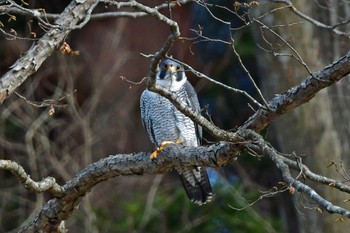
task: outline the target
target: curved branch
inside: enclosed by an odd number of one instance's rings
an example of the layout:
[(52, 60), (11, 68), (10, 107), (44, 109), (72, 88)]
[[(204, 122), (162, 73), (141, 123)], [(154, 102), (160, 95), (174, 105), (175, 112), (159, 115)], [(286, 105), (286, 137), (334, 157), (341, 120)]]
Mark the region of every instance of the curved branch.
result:
[(0, 170), (7, 170), (14, 174), (18, 179), (24, 186), (24, 187), (30, 191), (35, 192), (43, 192), (48, 191), (54, 195), (55, 197), (59, 197), (63, 195), (64, 191), (64, 188), (58, 185), (53, 177), (47, 177), (42, 180), (38, 182), (33, 181), (30, 177), (25, 171), (23, 167), (16, 163), (16, 162), (8, 160), (0, 160)]
[(141, 152), (133, 154), (123, 154), (110, 156), (94, 163), (90, 165), (76, 175), (76, 177), (63, 186), (64, 194), (61, 198), (55, 198), (46, 203), (42, 210), (33, 221), (18, 232), (36, 232), (40, 230), (44, 232), (55, 232), (60, 223), (71, 215), (79, 204), (84, 196), (94, 187), (101, 182), (117, 176), (140, 175), (147, 173), (164, 173), (169, 171), (176, 166), (190, 166), (192, 165), (217, 167), (222, 166), (238, 156), (238, 152), (242, 149), (242, 144), (222, 143), (218, 143), (207, 147), (188, 147), (176, 145), (170, 145), (164, 148), (160, 153), (157, 160), (151, 161), (149, 158), (150, 153), (145, 152)]

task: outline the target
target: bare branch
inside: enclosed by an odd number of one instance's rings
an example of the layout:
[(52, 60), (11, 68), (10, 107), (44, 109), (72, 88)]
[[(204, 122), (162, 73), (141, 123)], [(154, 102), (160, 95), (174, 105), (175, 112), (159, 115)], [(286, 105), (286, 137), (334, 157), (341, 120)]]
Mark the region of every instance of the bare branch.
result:
[[(239, 62), (241, 66), (247, 75), (250, 81), (251, 82), (258, 93), (264, 104), (263, 108), (264, 107), (270, 108), (269, 107), (265, 99), (257, 85), (250, 73), (243, 63), (240, 56), (236, 50), (234, 44), (234, 40), (231, 36), (231, 42), (232, 40), (231, 46), (233, 50), (234, 53), (238, 59)], [(269, 108), (268, 110), (270, 110)]]
[[(295, 55), (290, 56), (292, 57), (298, 61), (307, 71), (311, 76), (313, 75), (311, 71), (307, 65), (299, 54), (294, 47), (289, 44), (284, 38), (269, 27), (263, 23), (259, 20), (255, 19), (254, 21), (261, 25), (263, 29), (267, 29), (269, 31), (284, 43)], [(264, 40), (267, 41), (265, 38), (264, 36)]]
[(16, 162), (8, 160), (0, 160), (0, 170), (7, 170), (14, 174), (18, 179), (24, 186), (24, 187), (30, 191), (35, 192), (43, 192), (47, 191), (51, 193), (56, 197), (58, 197), (62, 196), (64, 192), (64, 188), (58, 185), (53, 177), (47, 177), (42, 180), (38, 182), (33, 181), (30, 177), (25, 171), (23, 167), (16, 163)]
[(181, 64), (188, 70), (185, 71), (189, 71), (195, 75), (200, 78), (203, 78), (217, 85), (227, 89), (236, 93), (237, 93), (241, 94), (245, 96), (255, 104), (259, 107), (263, 107), (261, 104), (245, 91), (235, 88), (232, 87), (217, 81), (202, 73), (196, 70), (187, 64), (180, 61), (171, 57), (167, 56), (167, 58), (175, 61)]
[[(177, 22), (167, 17), (159, 12), (157, 8), (148, 7), (148, 6), (141, 4), (134, 0), (127, 2), (119, 2), (104, 0), (103, 2), (113, 5), (117, 6), (118, 8), (128, 6), (126, 7), (131, 7), (136, 9), (149, 15), (154, 17), (161, 22), (167, 24), (170, 28), (171, 33), (168, 37), (165, 43), (155, 55), (153, 56), (150, 67), (150, 73), (148, 82), (148, 86), (151, 90), (155, 86), (155, 82), (156, 72), (158, 65), (161, 59), (165, 57), (168, 51), (169, 51), (176, 39), (178, 39), (180, 35), (180, 31)], [(187, 3), (187, 1), (183, 1), (183, 3)]]
[(341, 36), (343, 36), (349, 39), (350, 38), (350, 34), (336, 29), (339, 25), (344, 25), (344, 24), (349, 22), (349, 20), (347, 20), (338, 24), (334, 25), (327, 25), (303, 13), (296, 8), (290, 0), (273, 0), (273, 2), (286, 4), (295, 14), (304, 19), (308, 21), (318, 27), (322, 28), (329, 29), (335, 34)]
[[(48, 13), (43, 11), (43, 9), (31, 9), (25, 8), (19, 5), (12, 1), (11, 0), (11, 4), (7, 5), (0, 5), (0, 14), (4, 13), (8, 13), (21, 15), (34, 17), (40, 21), (41, 23), (44, 18), (46, 21), (42, 23), (46, 24), (47, 19), (56, 19), (61, 16), (58, 14)], [(96, 20), (108, 18), (115, 18), (119, 17), (136, 18), (148, 16), (150, 15), (145, 12), (117, 11), (119, 12), (106, 12), (91, 14), (91, 19)], [(111, 5), (121, 6), (117, 8), (128, 7), (127, 3), (118, 3), (114, 1), (108, 0), (101, 0), (99, 2)], [(169, 7), (174, 8), (186, 4), (193, 0), (178, 0), (175, 2), (170, 2)], [(158, 10), (167, 9), (168, 7), (168, 3), (163, 3), (154, 7), (154, 8)]]
[(282, 156), (281, 155), (279, 159), (280, 159), (291, 168), (300, 171), (310, 180), (314, 181), (318, 183), (324, 184), (337, 189), (344, 192), (349, 193), (350, 193), (350, 186), (345, 184), (342, 182), (323, 176), (322, 176), (311, 171), (307, 166), (303, 164), (299, 164), (296, 162)]
[(226, 164), (237, 156), (243, 145), (228, 143), (219, 143), (208, 147), (187, 147), (176, 145), (170, 145), (164, 148), (160, 153), (157, 160), (151, 161), (149, 158), (150, 153), (141, 152), (133, 154), (114, 155), (103, 159), (90, 165), (76, 175), (76, 177), (63, 186), (64, 194), (61, 198), (55, 198), (46, 203), (42, 210), (33, 221), (18, 232), (35, 232), (40, 230), (44, 232), (55, 232), (62, 221), (68, 218), (74, 212), (84, 196), (94, 187), (99, 183), (117, 176), (140, 175), (146, 173), (164, 173), (169, 171), (176, 166), (188, 166), (192, 165), (218, 167)]
[(242, 136), (246, 138), (246, 139), (251, 138), (252, 143), (248, 146), (255, 151), (260, 154), (270, 158), (275, 164), (282, 174), (283, 180), (289, 185), (293, 186), (297, 190), (304, 193), (316, 203), (325, 209), (328, 213), (336, 213), (346, 217), (350, 218), (350, 211), (338, 206), (334, 205), (330, 202), (319, 195), (314, 189), (292, 177), (288, 165), (281, 158), (278, 152), (273, 148), (266, 143), (262, 137), (254, 132), (247, 130), (249, 131), (242, 131)]

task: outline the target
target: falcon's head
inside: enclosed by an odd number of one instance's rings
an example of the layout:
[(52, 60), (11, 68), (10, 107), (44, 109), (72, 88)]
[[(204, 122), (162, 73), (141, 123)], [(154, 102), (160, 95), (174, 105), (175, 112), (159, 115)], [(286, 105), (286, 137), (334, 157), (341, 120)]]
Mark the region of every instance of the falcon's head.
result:
[(165, 59), (160, 63), (159, 68), (157, 74), (157, 78), (156, 83), (161, 86), (171, 91), (178, 91), (186, 82), (187, 78), (185, 74), (184, 69), (182, 65), (176, 62), (169, 59)]

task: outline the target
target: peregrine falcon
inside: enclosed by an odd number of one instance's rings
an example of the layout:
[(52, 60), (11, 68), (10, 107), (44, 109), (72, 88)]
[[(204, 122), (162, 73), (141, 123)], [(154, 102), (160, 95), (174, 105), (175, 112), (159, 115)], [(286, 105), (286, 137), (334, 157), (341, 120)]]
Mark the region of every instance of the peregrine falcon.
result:
[[(200, 146), (202, 135), (202, 128), (178, 110), (169, 100), (162, 96), (146, 89), (142, 94), (140, 100), (141, 114), (142, 122), (152, 142), (157, 146), (158, 150), (168, 143), (179, 143), (188, 146)], [(161, 62), (156, 75), (156, 85), (163, 87), (176, 94), (182, 102), (194, 111), (200, 112), (200, 107), (198, 99), (193, 87), (187, 80), (183, 66), (176, 62), (169, 59), (166, 59)], [(205, 168), (194, 166), (192, 167), (176, 167), (175, 169), (178, 173), (187, 194), (191, 201), (199, 205), (204, 204), (210, 201), (212, 197), (212, 189)], [(156, 153), (152, 153), (151, 158), (156, 157)]]

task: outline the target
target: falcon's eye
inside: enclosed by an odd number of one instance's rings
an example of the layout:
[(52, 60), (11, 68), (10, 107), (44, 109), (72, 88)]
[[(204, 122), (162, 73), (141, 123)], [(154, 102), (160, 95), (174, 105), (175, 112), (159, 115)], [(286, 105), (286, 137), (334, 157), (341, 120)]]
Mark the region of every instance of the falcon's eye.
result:
[(163, 65), (165, 69), (166, 68), (169, 66), (166, 64)]
[(178, 70), (180, 70), (181, 67), (179, 65), (175, 68)]

